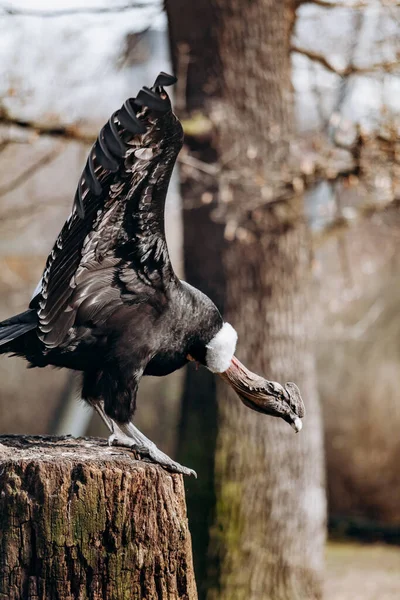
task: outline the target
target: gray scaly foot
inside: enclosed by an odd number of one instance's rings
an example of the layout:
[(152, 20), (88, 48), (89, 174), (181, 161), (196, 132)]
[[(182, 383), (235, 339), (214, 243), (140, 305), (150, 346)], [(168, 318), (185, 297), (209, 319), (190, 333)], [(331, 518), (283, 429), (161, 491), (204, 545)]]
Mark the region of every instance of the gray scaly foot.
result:
[(195, 471), (184, 466), (173, 460), (159, 449), (156, 445), (137, 429), (132, 423), (124, 424), (117, 424), (113, 422), (114, 428), (113, 434), (109, 438), (110, 445), (118, 445), (128, 447), (136, 451), (141, 455), (152, 460), (152, 461), (173, 472), (180, 473), (186, 475), (192, 475), (197, 476)]
[(118, 424), (108, 417), (105, 413), (103, 403), (97, 400), (92, 400), (90, 403), (102, 419), (112, 434), (108, 439), (109, 445), (117, 445), (127, 447), (133, 449), (143, 456), (149, 458), (154, 462), (161, 465), (168, 470), (186, 475), (193, 475), (197, 478), (196, 472), (174, 461), (167, 455), (158, 449), (158, 447), (135, 427), (133, 423), (123, 424)]

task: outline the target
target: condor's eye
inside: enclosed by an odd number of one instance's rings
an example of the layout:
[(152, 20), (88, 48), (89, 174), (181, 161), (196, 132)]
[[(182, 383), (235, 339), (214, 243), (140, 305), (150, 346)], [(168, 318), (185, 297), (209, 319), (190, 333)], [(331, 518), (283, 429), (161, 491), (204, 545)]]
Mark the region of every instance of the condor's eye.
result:
[(284, 398), (286, 397), (285, 390), (279, 383), (275, 382), (268, 382), (267, 389), (275, 396)]

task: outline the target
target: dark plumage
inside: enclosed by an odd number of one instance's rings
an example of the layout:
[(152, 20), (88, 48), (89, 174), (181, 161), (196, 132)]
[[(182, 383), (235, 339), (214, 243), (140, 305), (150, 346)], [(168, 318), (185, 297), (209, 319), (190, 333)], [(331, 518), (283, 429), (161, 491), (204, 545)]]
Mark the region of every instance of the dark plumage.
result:
[[(72, 212), (61, 231), (48, 258), (41, 282), (28, 310), (0, 324), (0, 352), (12, 353), (26, 358), (33, 367), (52, 365), (83, 371), (83, 396), (97, 409), (115, 435), (117, 427), (128, 423), (135, 409), (137, 388), (142, 375), (165, 375), (181, 367), (191, 358), (217, 372), (229, 369), (236, 342), (236, 332), (222, 318), (217, 308), (208, 297), (176, 277), (169, 258), (164, 229), (164, 204), (172, 170), (183, 141), (183, 128), (171, 109), (170, 101), (163, 87), (176, 81), (170, 76), (161, 73), (152, 88), (143, 88), (135, 99), (127, 100), (103, 128), (91, 151), (79, 183)], [(160, 462), (177, 470), (185, 470), (175, 463)], [(285, 391), (279, 391), (285, 401)], [(126, 428), (123, 435), (131, 436)]]

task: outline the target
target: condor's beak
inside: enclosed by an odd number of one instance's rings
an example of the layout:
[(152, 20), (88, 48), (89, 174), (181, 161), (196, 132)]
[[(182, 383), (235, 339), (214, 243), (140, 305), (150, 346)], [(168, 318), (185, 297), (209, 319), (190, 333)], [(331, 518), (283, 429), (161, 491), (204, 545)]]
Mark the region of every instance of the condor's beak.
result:
[(294, 383), (286, 383), (284, 388), (277, 382), (269, 381), (247, 369), (236, 357), (233, 357), (230, 367), (224, 372), (219, 374), (225, 381), (227, 381), (236, 392), (243, 403), (248, 407), (254, 410), (268, 415), (282, 418), (291, 425), (297, 433), (302, 429), (302, 419), (305, 414), (305, 407), (298, 388)]

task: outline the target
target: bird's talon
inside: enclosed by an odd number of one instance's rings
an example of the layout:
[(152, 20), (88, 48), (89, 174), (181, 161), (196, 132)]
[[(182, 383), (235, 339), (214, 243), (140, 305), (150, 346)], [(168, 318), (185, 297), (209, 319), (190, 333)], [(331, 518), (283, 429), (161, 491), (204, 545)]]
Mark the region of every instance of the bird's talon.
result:
[(160, 465), (160, 466), (169, 471), (186, 475), (193, 475), (197, 478), (197, 473), (193, 470), (183, 466), (169, 458), (167, 455), (162, 452), (154, 445), (150, 447), (136, 442), (128, 436), (120, 434), (120, 435), (114, 433), (108, 437), (108, 441), (109, 445), (117, 445), (125, 447), (137, 453), (140, 460), (151, 463)]

